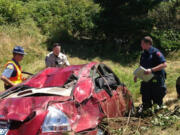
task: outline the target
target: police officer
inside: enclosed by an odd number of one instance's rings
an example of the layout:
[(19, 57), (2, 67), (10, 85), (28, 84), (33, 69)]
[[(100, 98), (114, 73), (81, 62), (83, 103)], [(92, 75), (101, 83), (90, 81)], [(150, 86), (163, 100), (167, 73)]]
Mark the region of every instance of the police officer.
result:
[(24, 51), (23, 47), (19, 46), (15, 46), (17, 47), (14, 47), (13, 52), (13, 56), (12, 60), (8, 61), (5, 66), (5, 70), (3, 72), (1, 76), (1, 80), (4, 81), (4, 85), (5, 89), (11, 88), (12, 87), (22, 82), (23, 81), (22, 76), (22, 72), (21, 67), (19, 63), (23, 58), (23, 57), (26, 53)]
[[(145, 74), (149, 74), (153, 72), (154, 76), (150, 81), (146, 82), (142, 81), (140, 91), (142, 95), (143, 110), (145, 110), (148, 108), (152, 107), (153, 104), (157, 104), (157, 105), (161, 106), (163, 102), (163, 97), (165, 96), (166, 92), (166, 88), (165, 83), (166, 73), (164, 69), (164, 68), (168, 67), (167, 66), (165, 58), (161, 52), (156, 48), (155, 48), (152, 46), (153, 42), (151, 37), (149, 36), (145, 36), (141, 41), (141, 46), (143, 50), (143, 52), (141, 55), (140, 62), (140, 66), (141, 66), (147, 69), (147, 71), (145, 71)], [(137, 77), (135, 77), (134, 80), (136, 82)]]
[(177, 96), (180, 100), (180, 76), (179, 76), (176, 81), (176, 88)]
[(62, 52), (61, 54), (61, 47), (59, 43), (54, 43), (53, 46), (53, 51), (51, 52), (46, 56), (45, 61), (46, 67), (63, 67), (68, 66), (70, 65), (67, 59), (66, 54), (65, 56)]

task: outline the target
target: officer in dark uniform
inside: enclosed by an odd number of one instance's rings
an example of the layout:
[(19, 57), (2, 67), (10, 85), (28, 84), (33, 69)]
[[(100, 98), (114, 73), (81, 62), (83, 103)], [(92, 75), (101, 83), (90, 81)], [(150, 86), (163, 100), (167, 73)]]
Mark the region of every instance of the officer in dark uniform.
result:
[(179, 76), (176, 81), (176, 88), (177, 96), (180, 100), (180, 76)]
[[(140, 66), (141, 66), (148, 70), (144, 73), (147, 74), (153, 73), (154, 75), (154, 76), (150, 81), (146, 82), (142, 81), (141, 84), (140, 93), (141, 91), (142, 97), (143, 109), (146, 109), (152, 107), (153, 104), (157, 104), (157, 105), (161, 106), (163, 102), (163, 97), (165, 96), (166, 92), (166, 84), (165, 86), (166, 73), (164, 69), (165, 68), (167, 67), (166, 61), (164, 56), (163, 55), (158, 49), (153, 47), (152, 44), (153, 42), (151, 37), (147, 36), (141, 40), (141, 46), (143, 50), (143, 52), (141, 55), (140, 62)], [(135, 77), (135, 82), (137, 77)]]

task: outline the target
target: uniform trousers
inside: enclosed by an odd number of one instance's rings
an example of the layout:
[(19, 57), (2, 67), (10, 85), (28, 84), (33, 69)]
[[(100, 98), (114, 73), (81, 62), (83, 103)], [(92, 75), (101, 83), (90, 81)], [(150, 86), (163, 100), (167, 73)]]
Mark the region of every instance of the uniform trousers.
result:
[(163, 102), (163, 98), (166, 94), (166, 90), (165, 79), (163, 76), (157, 75), (159, 76), (152, 77), (154, 78), (147, 82), (142, 81), (141, 84), (141, 86), (140, 91), (142, 95), (142, 99), (143, 107), (144, 109), (152, 107), (153, 104), (159, 104), (157, 105), (161, 106)]

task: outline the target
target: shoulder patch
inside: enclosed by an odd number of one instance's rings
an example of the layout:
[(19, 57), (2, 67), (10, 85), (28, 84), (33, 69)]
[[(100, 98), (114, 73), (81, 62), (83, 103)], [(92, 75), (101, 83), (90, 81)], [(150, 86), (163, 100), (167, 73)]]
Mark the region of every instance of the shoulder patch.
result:
[(155, 54), (160, 57), (161, 55), (162, 57), (161, 51), (160, 53), (159, 51)]
[(8, 64), (7, 67), (7, 68), (13, 70), (11, 69), (15, 69), (14, 68), (12, 64)]

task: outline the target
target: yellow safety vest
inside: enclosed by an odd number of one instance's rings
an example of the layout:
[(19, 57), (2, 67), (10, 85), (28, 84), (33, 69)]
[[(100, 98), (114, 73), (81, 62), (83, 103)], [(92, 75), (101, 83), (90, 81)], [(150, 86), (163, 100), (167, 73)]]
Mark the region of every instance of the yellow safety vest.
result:
[(7, 62), (6, 66), (9, 64), (14, 64), (12, 65), (16, 68), (15, 69), (17, 72), (16, 76), (12, 77), (11, 77), (8, 79), (14, 83), (14, 84), (18, 84), (22, 82), (22, 74), (21, 67), (19, 67), (14, 61), (10, 61), (8, 62)]

